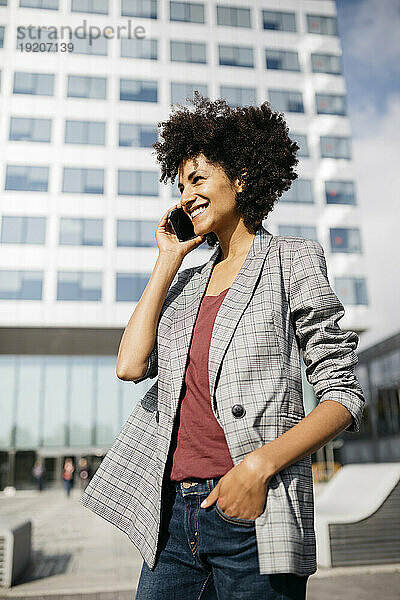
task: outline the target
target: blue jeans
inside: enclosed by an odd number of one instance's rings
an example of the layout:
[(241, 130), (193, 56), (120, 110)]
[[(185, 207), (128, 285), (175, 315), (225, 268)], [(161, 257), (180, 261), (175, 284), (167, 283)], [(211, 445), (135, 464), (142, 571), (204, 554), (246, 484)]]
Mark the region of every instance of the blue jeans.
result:
[(208, 479), (191, 479), (184, 482), (166, 482), (163, 492), (160, 531), (160, 543), (154, 568), (150, 570), (145, 561), (142, 567), (135, 600), (305, 600), (308, 576), (302, 577), (291, 573), (271, 574), (259, 574), (255, 521), (228, 516), (214, 503), (210, 508), (200, 508), (200, 503), (209, 494), (220, 478)]

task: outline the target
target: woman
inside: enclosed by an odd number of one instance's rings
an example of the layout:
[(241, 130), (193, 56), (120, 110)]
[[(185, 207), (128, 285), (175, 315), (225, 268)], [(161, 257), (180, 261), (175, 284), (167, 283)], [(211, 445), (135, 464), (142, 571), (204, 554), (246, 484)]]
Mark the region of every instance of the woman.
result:
[[(261, 223), (297, 175), (293, 172), (298, 146), (290, 140), (282, 115), (272, 112), (267, 102), (258, 107), (230, 109), (224, 100), (211, 101), (195, 93), (194, 111), (181, 107), (163, 124), (162, 140), (154, 144), (162, 170), (161, 181), (179, 176), (180, 205), (193, 222), (196, 238), (179, 243), (164, 213), (155, 233), (159, 252), (150, 280), (123, 334), (118, 355), (117, 376), (124, 380), (140, 381), (158, 375), (158, 379), (139, 402), (81, 498), (82, 503), (126, 532), (144, 558), (136, 600), (203, 599), (305, 599), (308, 576), (316, 571), (311, 454), (342, 431), (359, 429), (364, 399), (354, 371), (358, 338), (354, 332), (342, 332), (337, 323), (345, 311), (329, 284), (322, 247), (317, 242), (295, 237), (272, 236)], [(206, 264), (179, 271), (183, 258), (205, 240), (217, 249)], [(307, 378), (314, 388), (319, 405), (305, 418), (302, 400), (300, 349), (305, 359)]]

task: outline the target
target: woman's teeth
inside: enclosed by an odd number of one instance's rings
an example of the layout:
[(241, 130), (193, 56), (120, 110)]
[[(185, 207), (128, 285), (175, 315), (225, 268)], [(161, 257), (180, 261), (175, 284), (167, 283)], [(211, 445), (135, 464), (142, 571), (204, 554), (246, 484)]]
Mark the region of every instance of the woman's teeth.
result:
[(195, 210), (191, 215), (192, 220), (198, 215), (204, 212), (208, 207), (208, 205), (206, 206), (200, 207), (200, 208)]

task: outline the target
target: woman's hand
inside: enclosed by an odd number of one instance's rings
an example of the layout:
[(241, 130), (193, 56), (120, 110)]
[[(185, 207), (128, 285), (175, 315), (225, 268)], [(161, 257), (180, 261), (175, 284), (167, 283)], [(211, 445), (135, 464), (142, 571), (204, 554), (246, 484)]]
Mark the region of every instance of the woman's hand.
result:
[(250, 453), (243, 461), (228, 471), (219, 481), (207, 497), (201, 504), (202, 508), (210, 506), (218, 500), (218, 505), (221, 510), (229, 516), (246, 519), (255, 519), (262, 514), (264, 510), (269, 482), (272, 476), (265, 477), (265, 469), (262, 469), (259, 461), (252, 457)]
[(168, 209), (162, 217), (157, 227), (155, 235), (160, 254), (163, 253), (170, 253), (173, 258), (178, 258), (181, 260), (191, 251), (204, 242), (206, 236), (200, 236), (184, 242), (179, 241), (171, 225), (168, 220), (168, 213), (175, 208), (180, 208), (181, 206), (179, 201), (178, 203)]

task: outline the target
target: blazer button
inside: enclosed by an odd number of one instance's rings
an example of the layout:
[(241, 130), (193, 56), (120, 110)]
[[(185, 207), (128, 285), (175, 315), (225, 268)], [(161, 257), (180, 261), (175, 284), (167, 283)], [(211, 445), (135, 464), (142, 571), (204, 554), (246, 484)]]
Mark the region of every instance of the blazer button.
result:
[(246, 412), (245, 408), (241, 405), (239, 404), (237, 404), (232, 407), (232, 414), (233, 414), (235, 418), (240, 418), (244, 416)]
[(155, 417), (157, 423), (159, 423), (159, 412), (160, 411), (156, 410)]

